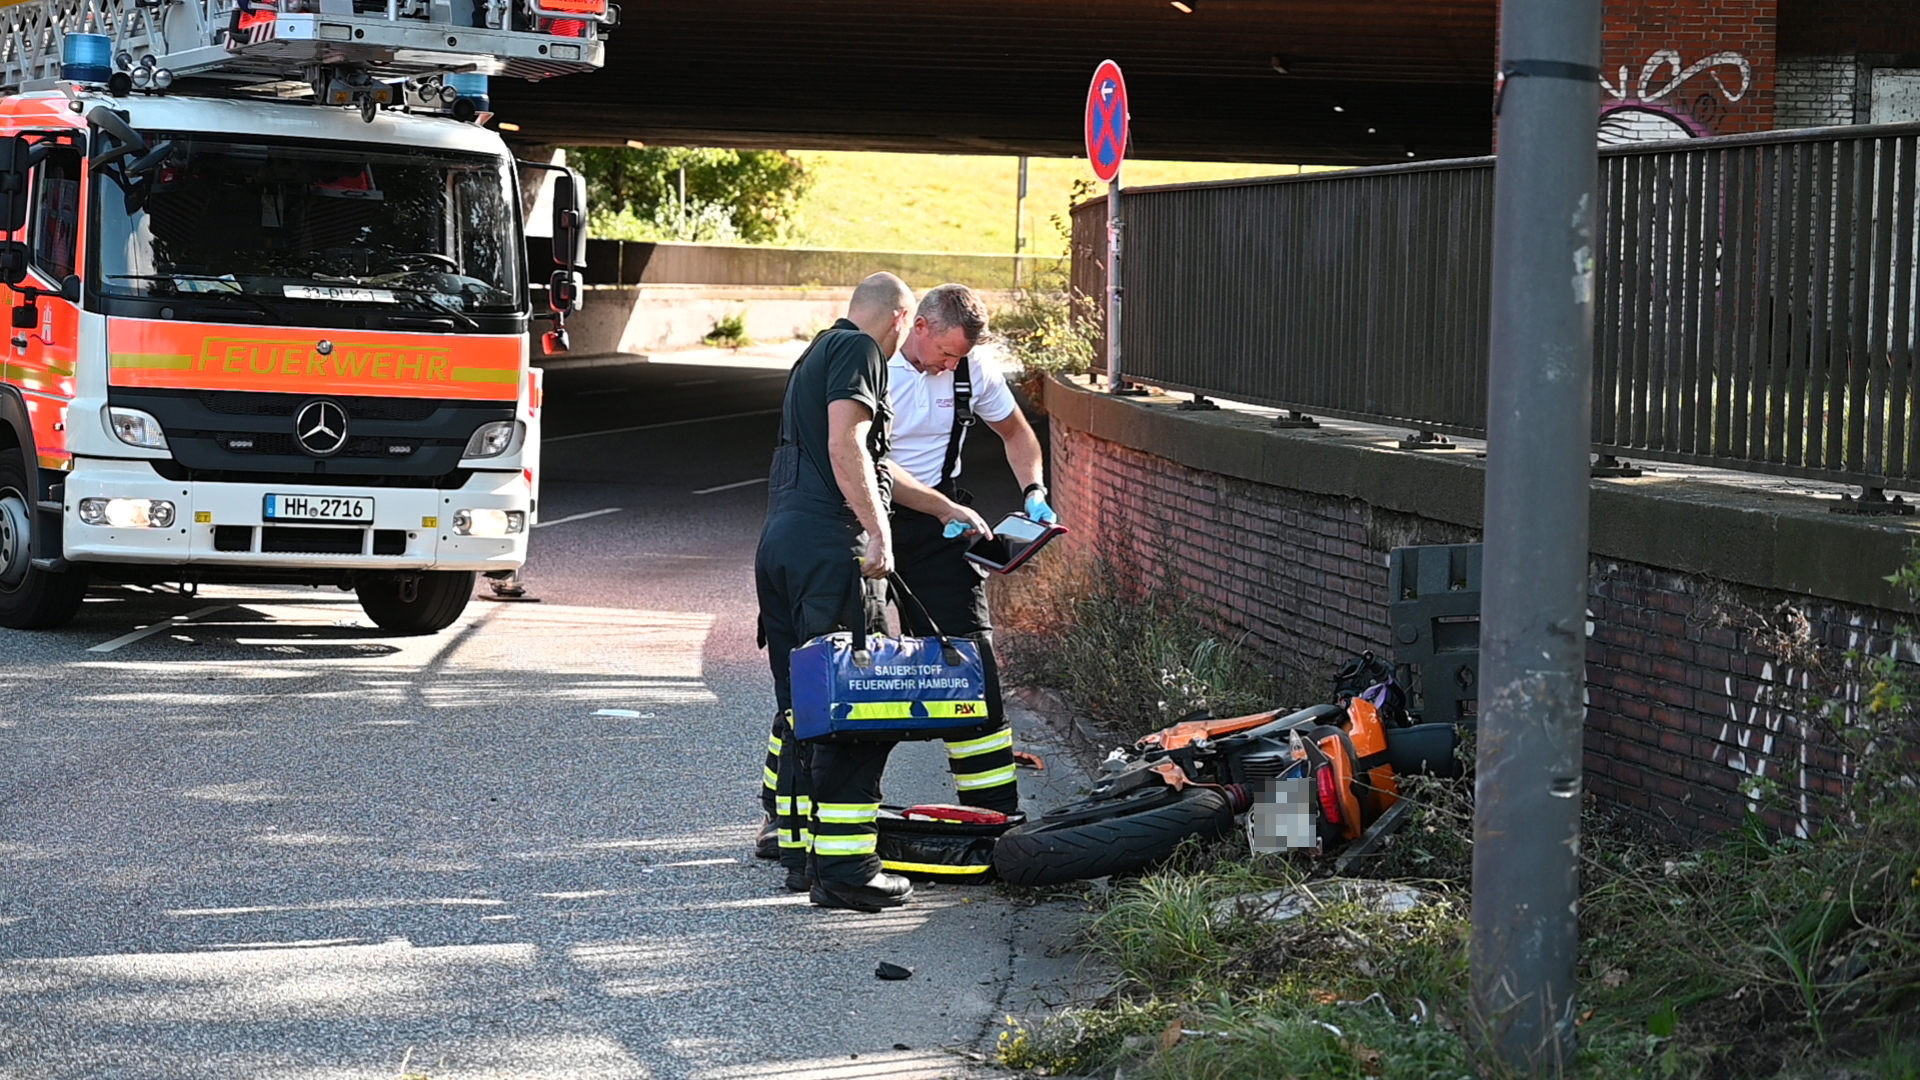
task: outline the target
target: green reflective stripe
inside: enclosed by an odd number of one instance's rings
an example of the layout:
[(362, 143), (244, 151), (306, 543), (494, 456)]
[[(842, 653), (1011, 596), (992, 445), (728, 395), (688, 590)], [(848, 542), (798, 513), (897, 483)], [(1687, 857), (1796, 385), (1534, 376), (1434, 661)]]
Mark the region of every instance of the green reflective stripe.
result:
[(955, 701), (900, 702), (860, 702), (849, 704), (848, 720), (887, 720), (916, 718), (916, 704), (925, 710), (919, 715), (935, 719), (976, 717), (984, 720), (988, 715), (985, 700), (953, 700)]
[(764, 786), (769, 790), (775, 790), (778, 786), (778, 776), (774, 769), (763, 767), (763, 774)]
[(768, 752), (776, 757), (782, 752), (783, 744), (783, 740), (778, 736), (769, 735)]
[(1003, 767), (977, 773), (955, 775), (956, 788), (963, 791), (1014, 783), (1016, 779), (1016, 766), (1008, 765)]
[(812, 849), (817, 856), (858, 856), (875, 854), (877, 847), (878, 833), (867, 833), (853, 836), (814, 836)]
[(518, 383), (520, 379), (519, 369), (500, 369), (457, 366), (452, 368), (452, 379), (456, 382), (497, 384)]
[(1001, 749), (1010, 749), (1013, 745), (1013, 733), (1009, 727), (993, 734), (975, 739), (946, 743), (949, 758), (964, 758), (974, 756)]
[(982, 874), (992, 869), (991, 864), (966, 865), (930, 864), (882, 859), (883, 869), (895, 872), (918, 873), (933, 875), (965, 876)]
[(805, 816), (811, 814), (813, 806), (811, 798), (806, 796), (797, 796), (797, 809), (796, 811), (794, 797), (782, 796), (776, 796), (776, 812), (793, 816)]
[(810, 832), (803, 829), (798, 832), (798, 840), (793, 839), (794, 833), (788, 830), (780, 830), (779, 835), (779, 846), (783, 848), (800, 849), (808, 848), (813, 842), (813, 838)]
[(162, 354), (114, 353), (109, 356), (110, 369), (157, 370), (192, 370), (194, 363), (194, 357), (186, 354)]
[(819, 821), (845, 824), (867, 824), (877, 820), (879, 808), (879, 804), (837, 804), (819, 803), (816, 808), (816, 816)]

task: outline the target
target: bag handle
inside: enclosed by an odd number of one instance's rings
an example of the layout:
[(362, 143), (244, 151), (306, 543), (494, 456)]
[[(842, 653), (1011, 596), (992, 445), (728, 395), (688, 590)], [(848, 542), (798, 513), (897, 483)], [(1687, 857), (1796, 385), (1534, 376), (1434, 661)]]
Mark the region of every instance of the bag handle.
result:
[[(847, 608), (843, 615), (850, 614), (855, 616), (849, 620), (855, 666), (871, 666), (871, 653), (867, 646), (866, 614), (863, 584), (864, 578), (857, 569), (850, 584)], [(886, 578), (896, 595), (896, 607), (900, 606), (901, 597), (912, 604), (919, 619), (932, 630), (932, 636), (941, 642), (942, 660), (949, 666), (959, 666), (965, 660), (953, 645), (950, 636), (941, 631), (922, 602), (916, 598), (897, 572), (890, 572)], [(861, 561), (856, 559), (856, 568)]]

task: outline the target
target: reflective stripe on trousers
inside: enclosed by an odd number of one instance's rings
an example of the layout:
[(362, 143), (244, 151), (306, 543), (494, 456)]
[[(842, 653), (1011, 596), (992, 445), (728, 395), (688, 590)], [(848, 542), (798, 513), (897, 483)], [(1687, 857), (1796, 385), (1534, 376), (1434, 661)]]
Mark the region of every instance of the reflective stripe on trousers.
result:
[(822, 801), (814, 805), (813, 852), (818, 856), (866, 856), (876, 853), (878, 836), (877, 822), (879, 803), (833, 803)]
[(947, 742), (950, 770), (953, 774), (960, 801), (967, 805), (1008, 813), (1018, 810), (1017, 776), (1013, 754), (1013, 734), (1009, 726), (981, 737)]
[(768, 745), (763, 772), (762, 805), (768, 814), (776, 813), (775, 802), (779, 780), (779, 759), (785, 745), (785, 741), (791, 730), (790, 721), (790, 711), (783, 711), (776, 714), (768, 739)]

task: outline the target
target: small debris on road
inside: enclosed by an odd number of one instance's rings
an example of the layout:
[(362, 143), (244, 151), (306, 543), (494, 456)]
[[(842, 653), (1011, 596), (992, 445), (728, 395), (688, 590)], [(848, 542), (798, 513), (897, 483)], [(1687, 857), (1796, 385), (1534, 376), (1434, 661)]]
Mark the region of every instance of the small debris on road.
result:
[(913, 973), (911, 969), (883, 961), (875, 968), (875, 976), (881, 980), (892, 981), (899, 981), (911, 978)]
[(618, 718), (645, 719), (653, 719), (655, 714), (647, 713), (642, 713), (636, 710), (612, 708), (603, 708), (595, 711), (594, 716)]

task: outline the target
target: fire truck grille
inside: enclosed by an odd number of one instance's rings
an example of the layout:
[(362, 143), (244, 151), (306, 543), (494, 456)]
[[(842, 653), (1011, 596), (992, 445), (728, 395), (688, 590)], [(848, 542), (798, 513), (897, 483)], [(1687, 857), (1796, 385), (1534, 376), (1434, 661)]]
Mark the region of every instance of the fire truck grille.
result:
[[(221, 392), (204, 392), (198, 395), (203, 406), (210, 412), (227, 415), (292, 417), (301, 404), (312, 399), (311, 395)], [(420, 421), (428, 419), (442, 406), (435, 400), (346, 397), (339, 399), (351, 420)]]
[[(229, 453), (242, 454), (291, 455), (302, 453), (291, 435), (267, 433), (221, 433), (214, 437)], [(421, 440), (364, 436), (352, 438), (333, 456), (351, 458), (405, 459), (420, 448)]]

